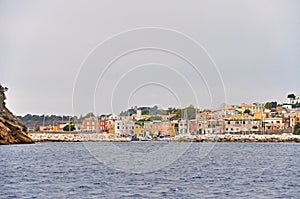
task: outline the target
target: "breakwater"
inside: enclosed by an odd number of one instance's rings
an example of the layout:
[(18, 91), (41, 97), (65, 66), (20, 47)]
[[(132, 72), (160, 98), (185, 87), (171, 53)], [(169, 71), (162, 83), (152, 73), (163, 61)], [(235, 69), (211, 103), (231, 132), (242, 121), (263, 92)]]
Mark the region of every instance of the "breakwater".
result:
[(275, 134), (265, 135), (267, 134), (262, 135), (254, 134), (247, 134), (243, 135), (239, 134), (208, 134), (204, 135), (180, 135), (173, 138), (172, 141), (183, 142), (189, 141), (187, 142), (295, 142), (300, 143), (300, 135), (286, 134), (280, 134), (282, 135)]
[[(177, 142), (295, 142), (300, 143), (300, 135), (286, 134), (280, 134), (282, 135), (275, 134), (265, 135), (249, 134), (245, 135), (229, 134), (217, 134), (195, 135), (190, 135), (185, 134), (181, 135), (178, 135), (166, 141)], [(89, 133), (67, 132), (33, 132), (28, 134), (32, 139), (33, 141), (38, 142), (43, 142), (47, 141), (51, 142), (88, 142), (92, 141), (99, 142), (129, 142), (132, 140), (128, 137), (122, 137), (112, 134)]]
[(128, 142), (132, 140), (130, 138), (115, 136), (117, 135), (109, 134), (89, 133), (81, 133), (75, 132), (71, 133), (67, 132), (56, 132), (58, 133), (52, 132), (33, 132), (28, 134), (32, 139), (35, 142), (93, 142), (91, 141), (100, 142)]

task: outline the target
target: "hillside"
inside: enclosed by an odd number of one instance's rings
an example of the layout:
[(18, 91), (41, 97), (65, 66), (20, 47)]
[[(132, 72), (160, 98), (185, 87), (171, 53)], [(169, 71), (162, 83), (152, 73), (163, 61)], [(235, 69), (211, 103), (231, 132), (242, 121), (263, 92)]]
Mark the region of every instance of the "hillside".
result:
[(4, 92), (7, 91), (7, 88), (2, 87), (0, 83), (0, 144), (14, 144), (29, 143), (33, 143), (33, 142), (29, 136), (23, 131), (27, 130), (25, 125), (19, 118), (15, 116), (7, 109), (5, 105), (5, 101), (6, 97)]
[(18, 116), (18, 117), (27, 127), (31, 129), (35, 129), (39, 127), (39, 126), (48, 125), (56, 125), (60, 123), (71, 121), (79, 121), (80, 118), (70, 116), (66, 116), (48, 115), (37, 115), (27, 114), (24, 116)]

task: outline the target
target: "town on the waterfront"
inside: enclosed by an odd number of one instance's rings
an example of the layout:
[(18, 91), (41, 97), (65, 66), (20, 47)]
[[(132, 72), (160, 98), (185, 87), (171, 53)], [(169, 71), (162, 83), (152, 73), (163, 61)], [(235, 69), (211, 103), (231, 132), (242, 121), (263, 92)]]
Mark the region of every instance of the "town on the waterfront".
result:
[[(29, 135), (36, 141), (50, 140), (55, 141), (125, 141), (138, 140), (142, 141), (157, 140), (163, 140), (167, 141), (176, 140), (211, 141), (216, 138), (211, 135), (217, 135), (221, 140), (226, 141), (226, 137), (222, 138), (221, 135), (232, 135), (228, 139), (247, 141), (251, 141), (248, 137), (242, 138), (236, 136), (247, 135), (277, 135), (300, 134), (300, 96), (293, 94), (288, 94), (286, 102), (280, 104), (275, 101), (262, 103), (255, 103), (235, 105), (223, 105), (218, 109), (201, 109), (197, 108), (192, 105), (184, 108), (175, 108), (161, 109), (157, 106), (149, 107), (133, 107), (118, 114), (99, 114), (89, 113), (84, 116), (76, 117), (65, 117), (61, 116), (57, 117), (44, 115), (39, 117), (43, 120), (41, 125), (37, 125), (33, 118), (38, 116), (27, 115), (20, 118), (27, 124)], [(257, 141), (267, 137), (256, 137)], [(187, 135), (192, 136), (188, 138)]]

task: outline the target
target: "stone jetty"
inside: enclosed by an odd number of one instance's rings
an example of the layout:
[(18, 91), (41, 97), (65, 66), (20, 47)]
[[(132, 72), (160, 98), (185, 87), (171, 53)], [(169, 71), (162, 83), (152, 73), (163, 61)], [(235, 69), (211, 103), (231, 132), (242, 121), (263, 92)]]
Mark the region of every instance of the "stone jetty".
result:
[(232, 134), (207, 134), (205, 135), (182, 135), (176, 136), (170, 141), (185, 142), (295, 142), (300, 143), (300, 135), (286, 134), (280, 134), (282, 135), (275, 134), (265, 135), (267, 134), (262, 135), (254, 134), (248, 134), (244, 135), (238, 134), (240, 135)]
[(67, 132), (55, 132), (57, 133), (51, 132), (31, 132), (33, 133), (29, 133), (29, 135), (33, 141), (38, 142), (127, 142), (131, 141), (131, 139), (126, 137), (119, 137), (115, 135), (109, 134), (89, 133), (81, 133), (75, 132), (71, 133)]
[[(245, 135), (227, 134), (216, 134), (196, 135), (192, 135), (185, 134), (181, 135), (178, 135), (167, 141), (176, 142), (293, 142), (300, 143), (300, 135), (286, 134), (276, 135), (278, 134), (265, 135), (249, 134)], [(33, 132), (28, 134), (34, 142), (40, 142), (130, 142), (132, 138), (126, 137), (122, 137), (112, 134), (89, 133), (67, 132)]]

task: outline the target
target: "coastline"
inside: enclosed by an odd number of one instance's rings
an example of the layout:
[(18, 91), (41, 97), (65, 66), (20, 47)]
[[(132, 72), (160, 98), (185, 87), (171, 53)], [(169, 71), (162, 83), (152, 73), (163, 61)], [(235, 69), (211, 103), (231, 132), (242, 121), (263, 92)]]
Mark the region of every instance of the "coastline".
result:
[[(282, 135), (275, 134), (271, 134), (267, 135), (267, 134), (262, 135), (254, 134), (248, 134), (244, 135), (238, 134), (217, 134), (195, 135), (186, 135), (178, 135), (173, 137), (169, 140), (165, 140), (168, 142), (289, 142), (300, 143), (300, 135), (286, 134), (280, 134)], [(34, 142), (131, 142), (131, 138), (127, 137), (120, 137), (113, 134), (82, 133), (74, 132), (73, 133), (67, 132), (68, 133), (62, 132), (33, 132), (28, 134)]]

